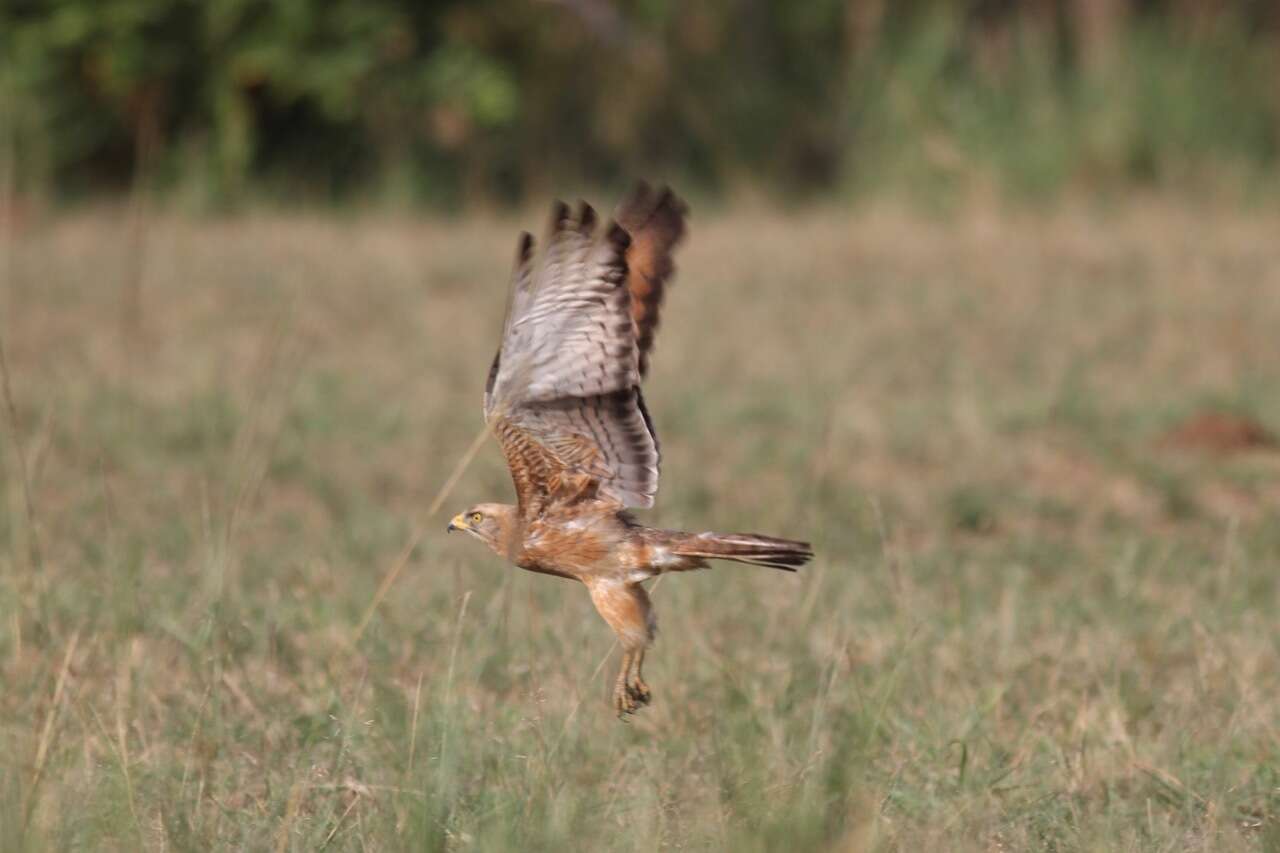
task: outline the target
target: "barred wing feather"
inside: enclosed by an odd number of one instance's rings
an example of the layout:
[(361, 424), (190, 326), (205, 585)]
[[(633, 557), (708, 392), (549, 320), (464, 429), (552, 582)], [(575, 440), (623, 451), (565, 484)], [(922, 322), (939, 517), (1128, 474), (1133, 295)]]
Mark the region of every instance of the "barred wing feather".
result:
[(611, 222), (597, 238), (594, 211), (584, 203), (575, 217), (563, 203), (554, 207), (550, 237), (540, 264), (533, 264), (531, 240), (521, 237), (512, 297), (502, 344), (491, 368), (485, 396), (485, 417), (501, 443), (515, 481), (522, 514), (535, 514), (569, 484), (593, 483), (598, 493), (625, 506), (651, 507), (658, 483), (659, 450), (639, 389), (639, 353), (628, 291), (626, 253), (631, 240), (626, 231)]

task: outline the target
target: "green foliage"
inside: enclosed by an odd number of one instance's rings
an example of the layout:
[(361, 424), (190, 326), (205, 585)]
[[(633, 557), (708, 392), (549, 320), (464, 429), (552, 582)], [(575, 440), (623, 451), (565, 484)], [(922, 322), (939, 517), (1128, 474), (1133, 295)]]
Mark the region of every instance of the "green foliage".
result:
[(990, 185), (1024, 195), (1043, 195), (1071, 185), (1185, 184), (1224, 173), (1252, 177), (1273, 166), (1280, 151), (1276, 11), (1242, 0), (1188, 13), (1176, 2), (1091, 4), (841, 3), (764, 4), (727, 0), (691, 5), (660, 2), (532, 4), (507, 0), (421, 4), (402, 0), (25, 0), (0, 5), (0, 122), (23, 189), (69, 195), (123, 188), (138, 176), (208, 203), (234, 201), (253, 193), (314, 200), (368, 197), (440, 203), (516, 198), (569, 184), (618, 183), (637, 173), (657, 173), (710, 189), (746, 182), (789, 195), (904, 188), (943, 197)]
[(1250, 37), (1237, 18), (1228, 16), (1211, 27), (1188, 31), (1175, 20), (1156, 17), (1135, 20), (1090, 56), (1081, 53), (1090, 46), (1077, 41), (1064, 51), (1058, 31), (1010, 23), (976, 45), (961, 18), (938, 13), (881, 46), (881, 54), (857, 85), (856, 149), (865, 161), (849, 173), (859, 184), (914, 184), (935, 193), (984, 181), (1019, 193), (1037, 195), (1075, 183), (1094, 189), (1137, 184), (1178, 184), (1219, 176), (1223, 170), (1253, 174), (1273, 167), (1279, 152), (1280, 106), (1273, 83), (1279, 68), (1274, 36)]

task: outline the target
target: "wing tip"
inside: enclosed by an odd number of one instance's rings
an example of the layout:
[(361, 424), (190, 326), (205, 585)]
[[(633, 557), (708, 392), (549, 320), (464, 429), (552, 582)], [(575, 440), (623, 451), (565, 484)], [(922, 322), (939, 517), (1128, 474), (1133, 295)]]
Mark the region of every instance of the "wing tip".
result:
[(658, 200), (654, 206), (654, 215), (665, 212), (675, 217), (681, 226), (681, 234), (683, 230), (683, 223), (689, 216), (689, 205), (667, 185), (663, 185), (660, 191)]
[(659, 216), (666, 216), (670, 227), (677, 235), (672, 242), (678, 241), (684, 232), (684, 221), (689, 218), (689, 206), (668, 184), (662, 184), (656, 189), (644, 179), (639, 179), (618, 204), (616, 218), (623, 222), (625, 227), (633, 231), (642, 229)]
[(630, 247), (632, 240), (631, 234), (615, 220), (610, 220), (606, 235), (608, 242), (623, 252)]
[(579, 230), (586, 235), (590, 235), (594, 230), (598, 218), (596, 212), (592, 206), (584, 200), (579, 199), (578, 218)]
[(570, 217), (570, 208), (564, 201), (557, 199), (551, 203), (550, 220), (550, 232), (554, 234), (564, 229), (572, 221)]

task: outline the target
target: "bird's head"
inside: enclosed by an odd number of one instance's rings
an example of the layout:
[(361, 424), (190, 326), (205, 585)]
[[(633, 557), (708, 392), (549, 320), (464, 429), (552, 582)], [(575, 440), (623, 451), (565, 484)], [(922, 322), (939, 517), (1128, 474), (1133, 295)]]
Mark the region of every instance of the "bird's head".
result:
[(476, 505), (453, 517), (447, 527), (447, 532), (462, 531), (480, 539), (494, 551), (504, 556), (508, 556), (515, 528), (516, 506), (501, 504), (484, 503)]

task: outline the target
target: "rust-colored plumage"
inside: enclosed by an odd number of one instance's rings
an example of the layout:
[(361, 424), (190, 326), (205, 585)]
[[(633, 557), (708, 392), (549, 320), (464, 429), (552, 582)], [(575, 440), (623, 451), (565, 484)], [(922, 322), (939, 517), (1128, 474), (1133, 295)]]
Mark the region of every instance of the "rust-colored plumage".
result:
[(667, 190), (654, 194), (646, 184), (641, 184), (620, 204), (617, 214), (617, 222), (632, 238), (626, 254), (627, 270), (627, 286), (639, 357), (639, 370), (641, 377), (647, 376), (649, 356), (660, 319), (660, 310), (667, 283), (674, 273), (673, 250), (684, 234), (684, 206)]
[(619, 714), (632, 713), (651, 699), (641, 673), (644, 654), (656, 635), (656, 620), (643, 582), (662, 573), (705, 568), (715, 558), (793, 571), (813, 557), (809, 543), (752, 534), (687, 533), (643, 527), (632, 518), (627, 508), (651, 506), (658, 487), (659, 444), (641, 393), (664, 295), (674, 271), (671, 253), (684, 235), (686, 207), (669, 189), (655, 190), (642, 183), (620, 204), (613, 221), (598, 232), (595, 211), (583, 202), (576, 213), (560, 202), (554, 204), (546, 249), (535, 264), (532, 237), (520, 236), (511, 300), (501, 346), (493, 359), (485, 389), (484, 417), (506, 456), (517, 494), (517, 505), (480, 504), (455, 517), (448, 529), (467, 531), (518, 567), (585, 583), (597, 610), (617, 635), (625, 654), (613, 697)]

